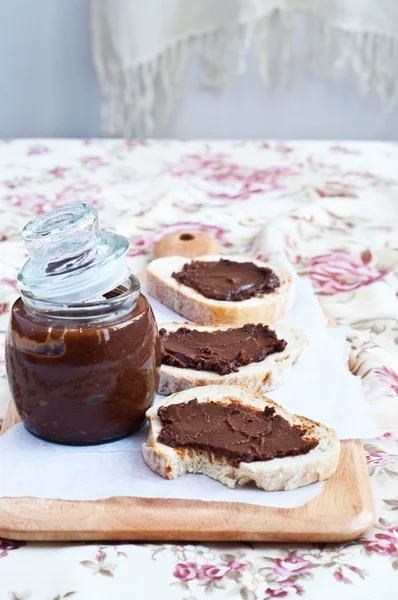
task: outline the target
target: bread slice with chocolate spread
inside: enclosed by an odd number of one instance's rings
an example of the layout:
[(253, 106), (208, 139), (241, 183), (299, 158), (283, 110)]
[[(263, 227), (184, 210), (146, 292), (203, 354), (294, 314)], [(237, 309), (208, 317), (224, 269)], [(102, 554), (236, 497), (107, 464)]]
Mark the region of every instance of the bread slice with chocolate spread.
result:
[[(284, 316), (293, 304), (294, 294), (294, 284), (292, 275), (289, 271), (277, 268), (247, 256), (207, 256), (200, 256), (193, 260), (177, 256), (160, 258), (153, 261), (147, 266), (147, 283), (149, 295), (177, 313), (196, 323), (204, 325), (243, 325), (247, 323), (259, 323), (270, 324)], [(202, 272), (203, 263), (210, 263), (215, 267), (215, 272)]]
[[(238, 385), (260, 393), (265, 393), (280, 386), (289, 377), (291, 365), (297, 361), (309, 342), (304, 331), (286, 325), (276, 324), (269, 329), (261, 325), (247, 325), (237, 328), (232, 328), (227, 325), (212, 327), (203, 326), (186, 323), (165, 323), (159, 325), (162, 356), (158, 393), (164, 395), (173, 394), (196, 386), (215, 385)], [(240, 361), (240, 354), (251, 352), (251, 344), (256, 342), (253, 339), (258, 328), (261, 333), (268, 330), (272, 340), (276, 339), (272, 353), (267, 355), (266, 336), (263, 350), (264, 359), (250, 362), (250, 357)], [(183, 341), (182, 346), (174, 341), (167, 343), (171, 334), (178, 335), (180, 331), (184, 334), (199, 332), (197, 344), (191, 340), (185, 344), (185, 336), (181, 335)], [(232, 334), (223, 341), (223, 334), (233, 333), (239, 331), (238, 344), (233, 344)], [(204, 332), (210, 334), (204, 342), (199, 336)], [(254, 358), (262, 358), (261, 349), (256, 346), (257, 354)], [(199, 353), (194, 360), (189, 360), (192, 356), (192, 350)], [(188, 360), (183, 354), (188, 349)], [(214, 334), (214, 345), (211, 339)]]
[(155, 473), (169, 480), (188, 473), (204, 474), (230, 487), (252, 483), (266, 491), (290, 490), (329, 478), (337, 468), (340, 452), (340, 444), (337, 434), (331, 429), (304, 417), (291, 414), (269, 398), (237, 386), (205, 386), (187, 390), (171, 396), (152, 407), (146, 412), (150, 425), (148, 440), (143, 444), (142, 451), (145, 462)]

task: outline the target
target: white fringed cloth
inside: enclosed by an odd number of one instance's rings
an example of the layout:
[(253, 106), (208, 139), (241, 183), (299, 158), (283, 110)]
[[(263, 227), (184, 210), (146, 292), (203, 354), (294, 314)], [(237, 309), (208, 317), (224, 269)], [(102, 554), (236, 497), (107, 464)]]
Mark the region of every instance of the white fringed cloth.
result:
[(102, 92), (102, 135), (132, 137), (151, 133), (156, 123), (170, 118), (183, 82), (192, 45), (198, 44), (202, 65), (202, 85), (222, 87), (230, 77), (244, 74), (249, 51), (255, 56), (260, 76), (266, 85), (288, 81), (291, 61), (291, 43), (298, 13), (302, 13), (306, 21), (309, 66), (319, 76), (331, 76), (336, 70), (350, 66), (360, 92), (374, 91), (384, 103), (391, 103), (398, 93), (398, 0), (89, 0), (93, 56)]

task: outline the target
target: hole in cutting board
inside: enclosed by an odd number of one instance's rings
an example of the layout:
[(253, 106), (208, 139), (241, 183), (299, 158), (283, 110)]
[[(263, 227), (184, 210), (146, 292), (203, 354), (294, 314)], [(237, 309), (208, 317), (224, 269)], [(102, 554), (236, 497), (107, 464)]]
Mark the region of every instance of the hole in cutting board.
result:
[(180, 235), (179, 239), (183, 241), (190, 241), (196, 238), (195, 237), (195, 236), (189, 233), (184, 233)]

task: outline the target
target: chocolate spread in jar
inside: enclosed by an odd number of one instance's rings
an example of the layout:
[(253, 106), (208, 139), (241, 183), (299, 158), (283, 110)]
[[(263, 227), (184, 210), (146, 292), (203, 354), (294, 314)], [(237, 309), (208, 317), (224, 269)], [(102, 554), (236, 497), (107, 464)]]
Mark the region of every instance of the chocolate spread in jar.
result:
[(178, 282), (195, 290), (207, 298), (216, 300), (237, 302), (261, 295), (270, 293), (280, 286), (280, 281), (277, 275), (268, 267), (260, 267), (251, 262), (239, 262), (221, 258), (219, 261), (193, 261), (185, 264), (180, 272), (174, 272), (172, 275)]
[(163, 427), (158, 437), (158, 442), (176, 448), (186, 448), (210, 452), (217, 456), (226, 458), (231, 465), (238, 466), (240, 462), (268, 461), (277, 458), (305, 454), (318, 445), (318, 441), (314, 439), (305, 439), (305, 435), (309, 433), (306, 429), (290, 425), (288, 421), (275, 413), (275, 408), (266, 406), (263, 411), (237, 403), (225, 404), (213, 402), (199, 402), (195, 399), (185, 403), (178, 403), (160, 407), (157, 412)]
[[(160, 357), (156, 322), (148, 300), (139, 294), (135, 308), (121, 317), (101, 322), (56, 319), (40, 314), (31, 315), (20, 297), (14, 304), (6, 344), (6, 359), (9, 384), (16, 407), (27, 429), (36, 435), (50, 441), (69, 444), (89, 444), (106, 442), (126, 436), (140, 428), (145, 423), (145, 412), (151, 406), (158, 382)], [(107, 297), (117, 297), (120, 291), (116, 289)]]
[(223, 375), (238, 371), (239, 367), (263, 361), (266, 357), (274, 353), (283, 351), (287, 345), (286, 341), (278, 339), (276, 333), (267, 326), (260, 324), (247, 324), (241, 327), (213, 331), (200, 331), (185, 327), (179, 327), (176, 331), (170, 332), (163, 328), (159, 330), (162, 358), (162, 364), (176, 367), (206, 371), (211, 371)]
[(85, 445), (112, 441), (132, 433), (144, 424), (146, 411), (152, 403), (158, 383), (161, 357), (156, 321), (148, 301), (140, 292), (140, 284), (127, 265), (128, 239), (117, 234), (100, 230), (98, 215), (94, 208), (86, 204), (73, 204), (42, 214), (28, 223), (22, 230), (22, 236), (30, 257), (17, 275), (22, 295), (13, 305), (6, 340), (6, 366), (8, 380), (17, 411), (28, 430), (50, 442)]

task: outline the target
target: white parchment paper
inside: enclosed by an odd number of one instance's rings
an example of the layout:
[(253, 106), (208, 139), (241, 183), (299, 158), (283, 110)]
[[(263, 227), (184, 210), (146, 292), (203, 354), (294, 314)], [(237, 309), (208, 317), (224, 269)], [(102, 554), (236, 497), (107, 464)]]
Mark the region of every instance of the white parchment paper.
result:
[[(220, 483), (201, 475), (186, 475), (170, 482), (154, 474), (144, 463), (141, 453), (141, 446), (148, 432), (144, 428), (139, 434), (112, 444), (82, 448), (57, 445), (44, 442), (30, 435), (20, 423), (0, 438), (0, 496), (19, 497), (29, 496), (75, 500), (99, 499), (115, 496), (135, 496), (153, 498), (199, 499), (209, 501), (243, 502), (278, 507), (296, 507), (306, 503), (322, 491), (323, 484), (318, 483), (288, 492), (265, 492), (249, 486), (231, 490)], [(380, 432), (372, 421), (364, 399), (360, 379), (350, 374), (346, 367), (347, 349), (343, 330), (326, 329), (326, 321), (309, 281), (297, 278), (297, 292), (294, 307), (282, 321), (287, 324), (305, 329), (309, 338), (309, 346), (304, 352), (299, 362), (293, 366), (289, 382), (268, 395), (287, 409), (319, 421), (335, 429), (341, 438), (375, 438)], [(151, 300), (158, 322), (185, 320), (155, 301)]]

